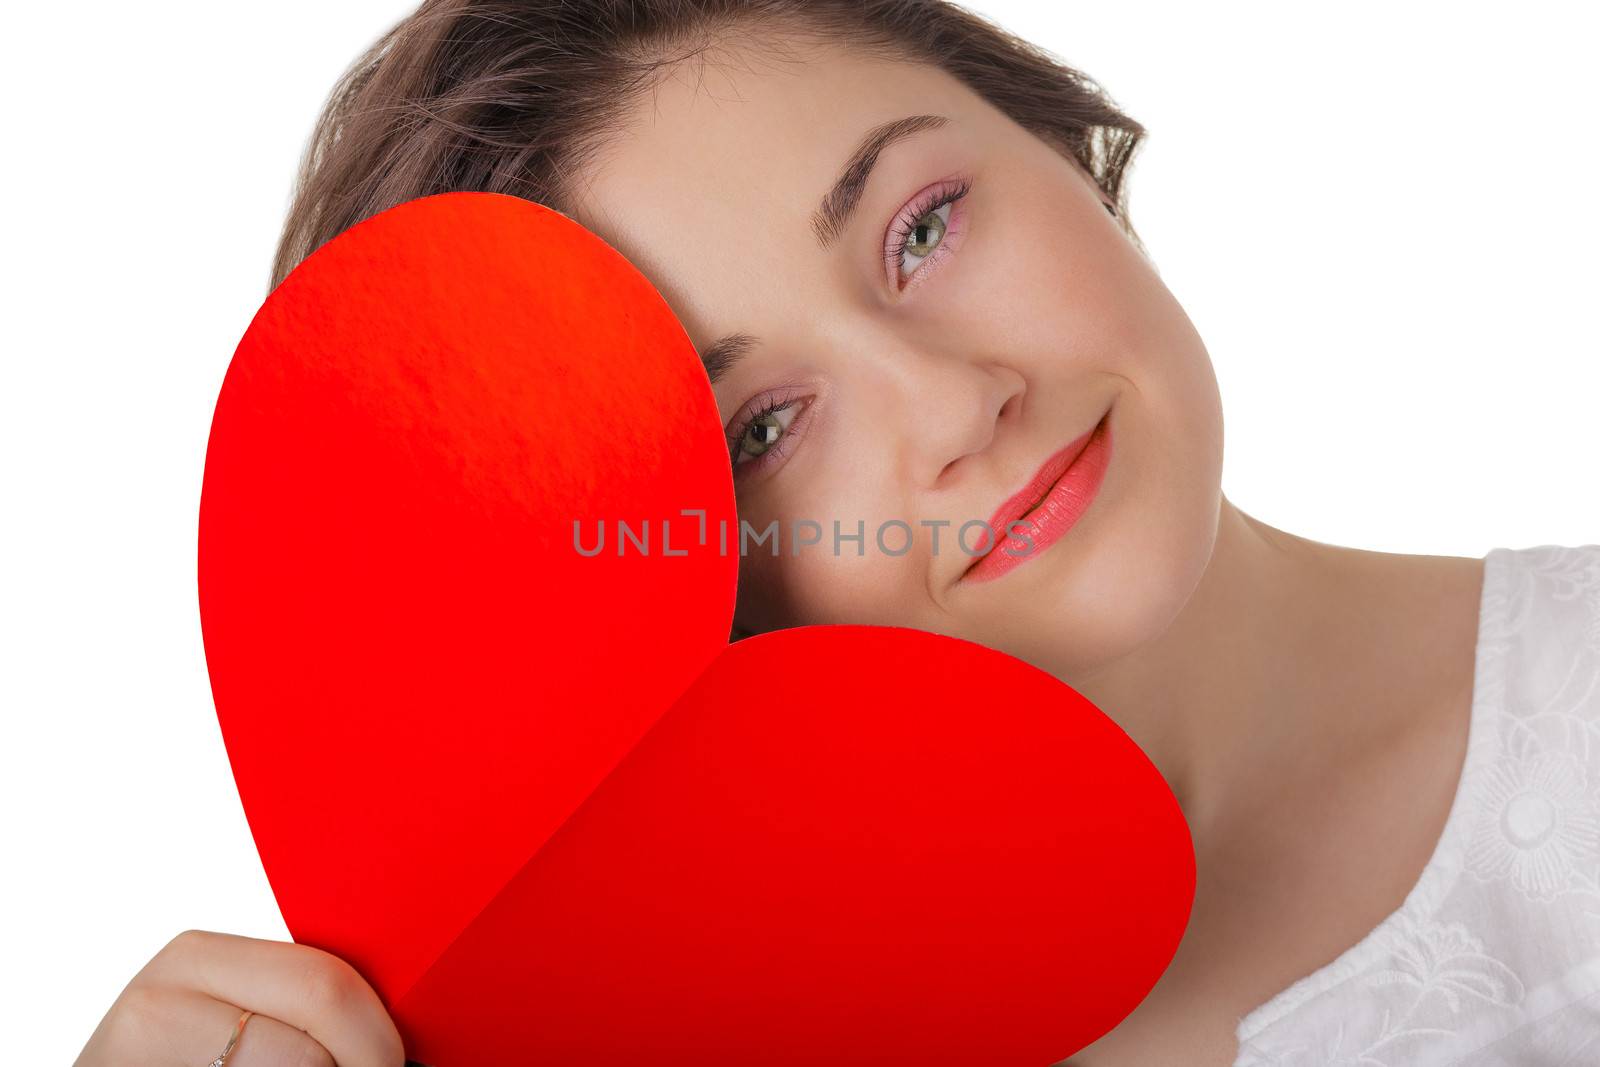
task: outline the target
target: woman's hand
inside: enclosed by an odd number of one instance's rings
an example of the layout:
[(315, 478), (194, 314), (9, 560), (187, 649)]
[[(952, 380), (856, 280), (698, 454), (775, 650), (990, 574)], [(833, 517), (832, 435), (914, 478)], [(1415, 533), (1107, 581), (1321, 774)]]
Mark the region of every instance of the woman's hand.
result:
[(75, 1067), (205, 1067), (221, 1054), (245, 1008), (254, 1011), (226, 1062), (229, 1067), (401, 1067), (405, 1060), (401, 1037), (376, 992), (351, 965), (333, 954), (308, 946), (200, 930), (185, 930), (164, 946), (124, 988), (75, 1061)]

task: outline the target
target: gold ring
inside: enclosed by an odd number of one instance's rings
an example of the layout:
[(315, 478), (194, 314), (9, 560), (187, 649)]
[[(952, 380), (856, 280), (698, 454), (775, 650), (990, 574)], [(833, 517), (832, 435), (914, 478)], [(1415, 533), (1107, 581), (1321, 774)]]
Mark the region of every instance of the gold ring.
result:
[(224, 1067), (226, 1061), (241, 1035), (246, 1023), (254, 1012), (250, 1010), (245, 1010), (236, 1024), (233, 1033), (223, 1051), (208, 1067)]

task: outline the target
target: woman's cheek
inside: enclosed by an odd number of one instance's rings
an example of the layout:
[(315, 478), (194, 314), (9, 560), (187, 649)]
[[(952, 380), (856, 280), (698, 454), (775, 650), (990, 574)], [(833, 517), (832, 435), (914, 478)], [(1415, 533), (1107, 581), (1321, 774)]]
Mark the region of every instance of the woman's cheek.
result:
[[(801, 625), (850, 623), (901, 624), (926, 607), (927, 567), (925, 530), (906, 551), (903, 534), (890, 520), (899, 519), (916, 529), (918, 517), (897, 504), (888, 504), (896, 495), (861, 493), (866, 486), (878, 484), (863, 470), (861, 481), (820, 502), (786, 507), (782, 516), (747, 518), (752, 530), (739, 566), (739, 616), (767, 629)], [(767, 535), (759, 545), (754, 539), (772, 525), (777, 536)], [(881, 550), (877, 538), (881, 527), (886, 548)]]

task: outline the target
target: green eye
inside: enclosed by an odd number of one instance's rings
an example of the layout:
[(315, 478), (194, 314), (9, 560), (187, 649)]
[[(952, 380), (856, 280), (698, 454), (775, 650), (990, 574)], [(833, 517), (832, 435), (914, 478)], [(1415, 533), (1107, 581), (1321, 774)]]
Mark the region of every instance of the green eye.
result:
[(769, 414), (752, 421), (746, 429), (742, 442), (741, 454), (754, 456), (762, 454), (776, 442), (782, 431), (782, 427), (774, 414)]
[(734, 461), (736, 466), (743, 458), (755, 458), (764, 454), (778, 442), (793, 420), (800, 405), (797, 401), (785, 405), (764, 410), (753, 417), (747, 422), (740, 434)]
[(921, 216), (911, 230), (903, 250), (907, 254), (919, 258), (924, 258), (932, 252), (946, 232), (950, 205), (946, 204)]
[[(894, 218), (890, 234), (886, 236), (885, 251), (886, 267), (893, 280), (903, 282), (918, 270), (924, 262), (936, 256), (943, 259), (950, 251), (939, 248), (950, 236), (954, 205), (966, 198), (972, 183), (964, 182), (943, 183), (941, 190), (933, 191), (905, 206)], [(921, 212), (913, 216), (910, 212)]]

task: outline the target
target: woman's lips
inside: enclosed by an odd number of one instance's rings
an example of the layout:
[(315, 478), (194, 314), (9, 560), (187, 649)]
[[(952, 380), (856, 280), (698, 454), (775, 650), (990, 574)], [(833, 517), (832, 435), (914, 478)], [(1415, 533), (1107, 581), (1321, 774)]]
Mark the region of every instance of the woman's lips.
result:
[[(993, 579), (1034, 558), (1065, 534), (1091, 504), (1104, 477), (1110, 454), (1109, 408), (1093, 430), (1075, 439), (1047, 459), (1029, 483), (1002, 503), (988, 522), (1000, 542), (990, 547), (987, 534), (981, 535), (976, 551), (982, 552), (962, 575), (962, 581), (981, 581)], [(1010, 524), (1019, 522), (1025, 523), (1012, 535)]]

